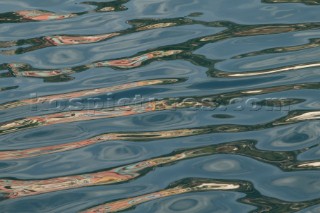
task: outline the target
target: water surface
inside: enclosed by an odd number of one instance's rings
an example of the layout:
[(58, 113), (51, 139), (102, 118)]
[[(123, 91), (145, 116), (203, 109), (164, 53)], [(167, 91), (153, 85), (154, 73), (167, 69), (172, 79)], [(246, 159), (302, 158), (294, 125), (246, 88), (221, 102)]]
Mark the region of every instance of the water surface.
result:
[(0, 141), (0, 207), (2, 212), (219, 212), (320, 212), (319, 151), (320, 108), (318, 98), (320, 83), (318, 78), (320, 46), (320, 0), (214, 0), (144, 0), (67, 1), (43, 2), (42, 1), (0, 1)]

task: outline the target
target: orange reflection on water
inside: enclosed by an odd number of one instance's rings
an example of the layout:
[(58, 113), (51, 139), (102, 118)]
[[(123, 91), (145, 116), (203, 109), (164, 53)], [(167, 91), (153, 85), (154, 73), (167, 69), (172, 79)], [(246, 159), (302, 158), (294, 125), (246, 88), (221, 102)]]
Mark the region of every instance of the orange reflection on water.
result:
[(22, 63), (11, 63), (7, 65), (12, 74), (17, 77), (27, 77), (44, 78), (57, 76), (64, 75), (69, 75), (75, 73), (72, 69), (68, 68), (69, 69), (51, 70), (35, 70), (37, 69), (31, 70), (27, 70), (27, 71), (23, 70), (26, 65)]
[(143, 64), (142, 63), (148, 60), (153, 59), (165, 57), (178, 54), (184, 51), (180, 50), (170, 50), (168, 51), (155, 51), (138, 56), (131, 58), (122, 59), (107, 61), (103, 61), (94, 63), (91, 65), (88, 66), (91, 67), (101, 67), (108, 66), (120, 68), (134, 68), (139, 66)]
[(43, 38), (52, 44), (52, 45), (56, 46), (71, 45), (82, 44), (86, 44), (98, 42), (104, 40), (120, 35), (120, 33), (109, 33), (107, 34), (98, 35), (82, 36), (62, 36), (64, 35), (58, 36), (47, 36)]
[[(186, 151), (176, 154), (168, 156), (155, 158), (148, 160), (142, 161), (124, 166), (119, 167), (109, 170), (95, 173), (62, 177), (53, 178), (44, 180), (30, 180), (28, 181), (18, 180), (0, 179), (0, 192), (5, 193), (8, 198), (14, 198), (33, 195), (69, 189), (85, 187), (89, 186), (109, 184), (127, 181), (131, 179), (135, 178), (141, 175), (141, 171), (148, 168), (152, 168), (156, 166), (162, 165), (194, 157), (207, 155), (215, 152), (216, 150), (209, 149), (203, 148), (191, 150)], [(229, 148), (223, 148), (226, 149), (231, 149)]]
[(23, 10), (19, 11), (16, 11), (15, 13), (23, 18), (28, 20), (39, 21), (56, 20), (60, 20), (69, 18), (77, 16), (76, 14), (57, 14), (52, 12), (37, 10)]
[[(81, 72), (90, 68), (101, 67), (109, 67), (126, 69), (135, 68), (141, 66), (143, 62), (153, 59), (157, 59), (174, 55), (184, 52), (181, 50), (169, 50), (167, 51), (155, 51), (144, 54), (136, 57), (120, 59), (104, 61), (97, 62), (83, 66)], [(29, 66), (25, 64), (21, 63), (10, 63), (6, 66), (11, 72), (12, 75), (18, 77), (23, 77), (46, 78), (50, 78), (58, 76), (66, 75), (70, 75), (77, 72), (74, 68), (57, 69), (51, 70), (33, 69)], [(88, 38), (78, 39), (73, 40), (69, 37), (67, 42), (79, 42), (80, 40), (83, 42), (88, 42)], [(59, 42), (56, 38), (54, 42)], [(111, 35), (114, 36), (116, 35)]]

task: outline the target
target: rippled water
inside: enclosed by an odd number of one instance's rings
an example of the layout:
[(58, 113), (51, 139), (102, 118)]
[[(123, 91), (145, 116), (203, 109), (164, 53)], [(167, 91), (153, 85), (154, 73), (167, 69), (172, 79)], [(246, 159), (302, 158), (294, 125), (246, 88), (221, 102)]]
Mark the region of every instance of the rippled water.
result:
[(42, 2), (29, 0), (0, 1), (0, 118), (0, 212), (187, 212), (320, 212), (320, 151), (319, 147), (320, 109), (318, 98), (320, 83), (318, 78), (320, 47), (320, 1), (316, 0), (162, 0), (66, 1)]

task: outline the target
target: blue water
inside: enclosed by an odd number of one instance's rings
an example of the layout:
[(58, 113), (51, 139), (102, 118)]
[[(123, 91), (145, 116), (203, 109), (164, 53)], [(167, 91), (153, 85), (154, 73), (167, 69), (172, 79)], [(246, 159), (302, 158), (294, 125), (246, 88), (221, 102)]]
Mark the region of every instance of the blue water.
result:
[[(104, 205), (102, 212), (222, 212), (320, 212), (320, 151), (319, 147), (320, 109), (319, 101), (320, 35), (320, 1), (316, 0), (143, 0), (124, 0), (87, 2), (79, 0), (42, 2), (30, 0), (1, 1), (0, 6), (0, 212), (80, 212)], [(129, 169), (117, 173), (120, 179), (99, 181), (93, 178), (98, 172), (117, 171), (124, 166)], [(193, 187), (202, 182), (235, 183), (235, 189), (218, 188), (200, 189)], [(161, 193), (176, 186), (190, 187), (187, 193), (173, 192), (170, 196), (146, 197), (151, 193)], [(105, 134), (113, 137), (79, 146), (80, 142)], [(90, 93), (66, 97), (62, 95), (84, 90)], [(41, 97), (49, 98), (58, 95), (55, 100), (39, 101)], [(140, 163), (152, 164), (155, 159), (160, 159), (155, 164), (142, 167)], [(69, 181), (61, 186), (63, 176)], [(108, 88), (102, 92), (91, 93), (102, 88)], [(113, 205), (118, 206), (113, 209), (104, 208)], [(33, 103), (22, 102), (32, 98)], [(25, 17), (21, 11), (28, 11)], [(183, 152), (181, 159), (176, 156)]]

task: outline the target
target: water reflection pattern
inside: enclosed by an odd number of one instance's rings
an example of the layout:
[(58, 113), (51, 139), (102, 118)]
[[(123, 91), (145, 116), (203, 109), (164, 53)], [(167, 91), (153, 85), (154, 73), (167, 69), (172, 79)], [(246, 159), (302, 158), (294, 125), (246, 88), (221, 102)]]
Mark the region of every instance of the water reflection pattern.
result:
[[(38, 5), (28, 2), (23, 4), (15, 1), (3, 7), (0, 17), (1, 32), (0, 45), (0, 96), (4, 99), (0, 104), (1, 119), (0, 124), (0, 207), (5, 212), (45, 212), (49, 211), (70, 212), (110, 212), (129, 211), (138, 206), (147, 213), (147, 202), (154, 201), (154, 207), (161, 205), (161, 198), (179, 197), (187, 193), (211, 193), (233, 204), (245, 206), (253, 212), (306, 212), (320, 205), (318, 176), (320, 167), (318, 133), (320, 113), (317, 97), (320, 86), (317, 73), (320, 63), (318, 58), (320, 21), (315, 15), (320, 5), (319, 0), (266, 0), (247, 2), (218, 3), (214, 1), (143, 1), (118, 0), (93, 2), (69, 1), (54, 7)], [(137, 102), (118, 103), (111, 107), (51, 110), (30, 112), (26, 109), (62, 100), (97, 98), (113, 93), (122, 97), (130, 96), (138, 90), (149, 97)], [(251, 100), (249, 110), (237, 108), (237, 101)], [(128, 158), (124, 160), (109, 154), (122, 144), (127, 144), (117, 150)], [(29, 93), (41, 90), (42, 96), (27, 98)], [(108, 194), (111, 188), (116, 187), (117, 195)], [(235, 200), (229, 200), (224, 193), (231, 193)], [(158, 177), (163, 179), (150, 182), (151, 177)], [(140, 184), (143, 192), (133, 190)], [(139, 150), (130, 150), (131, 146), (138, 146)], [(74, 127), (77, 131), (68, 131)]]
[[(315, 166), (319, 166), (319, 162), (301, 162), (297, 163), (296, 157), (291, 152), (274, 152), (259, 150), (255, 148), (255, 141), (240, 141), (238, 142), (230, 142), (225, 144), (202, 147), (184, 151), (175, 152), (167, 156), (159, 157), (115, 168), (105, 171), (94, 173), (63, 177), (54, 178), (43, 180), (33, 180), (27, 181), (4, 179), (0, 180), (0, 189), (10, 198), (15, 198), (23, 196), (27, 196), (63, 190), (88, 186), (101, 185), (123, 182), (133, 179), (150, 172), (152, 168), (187, 159), (215, 154), (235, 154), (249, 156), (252, 158), (275, 165), (284, 170), (293, 171), (299, 169), (311, 168)], [(307, 150), (301, 150), (297, 153), (305, 152)]]

